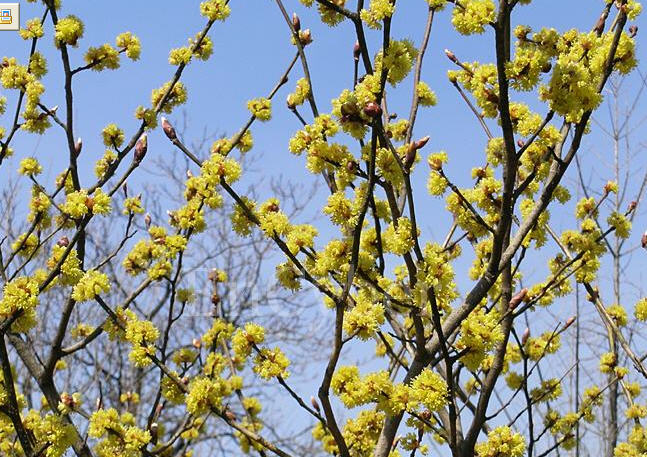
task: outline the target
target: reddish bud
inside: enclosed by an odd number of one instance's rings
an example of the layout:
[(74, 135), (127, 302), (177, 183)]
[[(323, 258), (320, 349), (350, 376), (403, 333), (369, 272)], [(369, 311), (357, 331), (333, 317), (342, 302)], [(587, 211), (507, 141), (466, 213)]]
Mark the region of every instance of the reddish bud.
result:
[(510, 310), (514, 310), (525, 298), (528, 292), (528, 288), (524, 288), (517, 293), (517, 294), (512, 297), (509, 303), (509, 308)]
[(378, 117), (382, 114), (382, 109), (377, 103), (373, 102), (368, 102), (365, 106), (363, 110), (365, 114), (369, 117), (373, 118)]
[(200, 349), (202, 344), (201, 340), (196, 338), (194, 338), (192, 342), (192, 344), (196, 349)]
[(150, 228), (152, 219), (151, 218), (150, 214), (147, 213), (145, 216), (144, 221), (147, 229)]
[(647, 249), (647, 231), (645, 231), (642, 236), (641, 239), (641, 244), (643, 248)]
[(430, 136), (426, 136), (421, 139), (417, 140), (415, 143), (415, 149), (418, 150), (422, 148), (427, 144), (430, 139)]
[(298, 32), (301, 30), (301, 26), (300, 19), (296, 13), (293, 13), (292, 18), (292, 24), (294, 28), (295, 31)]
[(69, 244), (69, 240), (67, 236), (63, 236), (57, 243), (58, 246), (63, 247), (67, 247)]
[(83, 142), (82, 144), (82, 140), (79, 136), (75, 145), (75, 153), (77, 157), (80, 155), (82, 148)]
[(211, 296), (211, 301), (213, 305), (218, 305), (220, 302), (220, 298), (217, 292), (214, 292)]
[(361, 48), (359, 44), (360, 43), (356, 41), (353, 48), (353, 56), (355, 61), (359, 61), (361, 53)]
[(357, 164), (353, 161), (348, 161), (346, 165), (346, 168), (348, 172), (353, 173), (355, 170), (357, 166)]
[(415, 142), (409, 144), (409, 146), (403, 162), (404, 169), (408, 172), (415, 161), (415, 160), (417, 153), (417, 149), (415, 146)]
[(631, 25), (628, 30), (629, 30), (629, 34), (630, 38), (634, 38), (637, 35), (638, 31), (638, 26), (636, 25)]
[(161, 117), (161, 122), (163, 130), (167, 137), (168, 138), (172, 141), (178, 138), (175, 130), (168, 120), (164, 117)]
[(145, 156), (147, 151), (147, 135), (143, 134), (137, 142), (135, 146), (135, 151), (134, 158), (137, 163), (141, 162)]
[(518, 139), (517, 144), (519, 148), (522, 148), (525, 144), (525, 143), (522, 139)]
[(572, 317), (569, 317), (564, 326), (564, 330), (568, 328), (575, 322), (576, 318), (575, 316), (570, 316)]
[(527, 327), (526, 327), (522, 335), (521, 344), (524, 345), (525, 345), (528, 340), (530, 336), (530, 329)]
[(320, 411), (320, 407), (317, 401), (314, 396), (313, 397), (312, 395), (310, 400), (313, 408), (319, 413)]
[(453, 52), (448, 49), (444, 49), (446, 50), (444, 51), (447, 57), (453, 62), (457, 64), (459, 63), (458, 59), (457, 58)]
[(630, 213), (634, 211), (636, 209), (637, 205), (637, 201), (633, 201), (629, 204), (627, 212)]

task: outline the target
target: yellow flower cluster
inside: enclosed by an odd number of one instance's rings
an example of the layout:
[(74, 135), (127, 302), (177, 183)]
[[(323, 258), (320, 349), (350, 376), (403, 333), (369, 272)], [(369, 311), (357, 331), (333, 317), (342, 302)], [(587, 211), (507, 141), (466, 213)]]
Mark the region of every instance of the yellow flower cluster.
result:
[(376, 29), (381, 29), (381, 22), (392, 16), (395, 10), (395, 5), (393, 0), (371, 0), (368, 9), (362, 9), (360, 13), (361, 19), (370, 27)]
[(355, 298), (354, 296), (355, 305), (345, 313), (343, 325), (344, 330), (348, 335), (357, 336), (362, 340), (366, 340), (374, 336), (375, 333), (385, 321), (384, 308), (377, 297), (372, 296), (367, 289), (361, 289)]
[(247, 103), (247, 106), (252, 115), (261, 121), (267, 121), (271, 119), (272, 112), (271, 111), (271, 100), (267, 98), (263, 97), (251, 100)]
[(392, 40), (385, 55), (381, 50), (375, 58), (375, 70), (378, 75), (383, 71), (387, 71), (387, 81), (394, 86), (405, 78), (409, 73), (418, 54), (417, 50), (410, 40)]
[(78, 46), (78, 40), (84, 35), (84, 26), (81, 20), (77, 17), (73, 15), (68, 16), (60, 19), (55, 26), (55, 43), (57, 47), (63, 45)]
[(57, 414), (48, 414), (44, 417), (37, 411), (33, 409), (27, 413), (23, 419), (23, 424), (25, 427), (35, 439), (36, 443), (36, 447), (42, 447), (47, 449), (43, 455), (50, 457), (63, 457), (69, 448), (73, 445), (77, 438), (74, 426), (64, 421), (63, 417)]
[(101, 457), (129, 457), (141, 454), (141, 449), (147, 445), (151, 440), (151, 436), (149, 432), (138, 428), (135, 424), (135, 417), (131, 414), (127, 412), (120, 415), (117, 410), (112, 408), (108, 409), (101, 409), (93, 413), (90, 417), (89, 422), (88, 435), (93, 438), (102, 440), (93, 448), (97, 455)]
[(15, 332), (24, 332), (28, 330), (36, 324), (36, 313), (35, 309), (39, 302), (39, 289), (38, 284), (33, 278), (22, 276), (4, 284), (3, 295), (0, 301), (0, 317), (3, 321), (12, 318), (16, 313), (20, 313), (20, 315), (11, 326), (11, 330)]
[(25, 28), (21, 28), (19, 32), (22, 39), (26, 40), (38, 38), (42, 37), (44, 33), (43, 28), (42, 22), (40, 18), (34, 18), (26, 21)]
[(419, 99), (419, 103), (423, 106), (432, 106), (436, 105), (437, 101), (436, 95), (430, 88), (426, 83), (421, 81), (417, 84), (416, 89), (416, 95)]
[(456, 2), (452, 14), (452, 23), (456, 30), (463, 35), (480, 34), (484, 32), (486, 25), (495, 21), (496, 9), (493, 0), (462, 0)]
[(488, 433), (488, 441), (479, 443), (475, 447), (475, 452), (478, 457), (521, 457), (525, 452), (525, 440), (523, 436), (518, 433), (514, 432), (507, 426), (500, 426)]
[(168, 235), (166, 231), (163, 227), (155, 226), (151, 226), (149, 230), (150, 239), (146, 240), (143, 239), (138, 241), (127, 255), (123, 262), (124, 269), (131, 275), (135, 276), (147, 270), (149, 278), (156, 280), (161, 278), (169, 274), (172, 268), (171, 261), (178, 254), (186, 248), (187, 243), (187, 239), (181, 235)]
[(110, 288), (110, 282), (106, 274), (93, 270), (89, 270), (81, 277), (73, 289), (72, 296), (73, 299), (78, 302), (82, 302), (92, 300), (99, 294), (109, 292)]
[(98, 47), (90, 47), (84, 57), (86, 64), (91, 65), (91, 69), (95, 71), (100, 71), (106, 69), (115, 69), (119, 68), (120, 64), (119, 54), (117, 50), (107, 43)]
[(127, 57), (134, 61), (139, 59), (141, 52), (141, 46), (139, 38), (130, 32), (124, 32), (116, 37), (115, 41), (116, 45), (119, 49), (125, 50)]
[(268, 380), (279, 376), (286, 379), (289, 375), (287, 368), (290, 363), (288, 359), (279, 347), (271, 349), (267, 348), (261, 348), (259, 353), (255, 357), (254, 362), (253, 371), (263, 379)]
[(461, 324), (461, 330), (460, 337), (455, 346), (461, 351), (466, 350), (466, 354), (460, 358), (467, 368), (473, 371), (477, 370), (482, 361), (486, 358), (487, 352), (495, 348), (503, 339), (503, 334), (499, 324), (500, 316), (495, 310), (487, 311), (484, 307), (480, 307), (471, 313)]
[(152, 322), (145, 320), (140, 320), (135, 317), (128, 319), (125, 330), (125, 340), (131, 343), (132, 347), (129, 357), (130, 361), (137, 367), (146, 367), (152, 363), (150, 356), (155, 354), (155, 343), (159, 336), (159, 331)]
[(309, 97), (311, 88), (309, 83), (306, 78), (300, 78), (297, 82), (294, 92), (289, 94), (287, 98), (287, 103), (289, 107), (293, 107), (298, 106), (304, 103), (307, 98)]
[(161, 87), (152, 91), (151, 98), (151, 103), (153, 107), (157, 107), (158, 104), (162, 102), (165, 94), (169, 94), (160, 110), (165, 113), (171, 113), (174, 108), (185, 103), (188, 97), (186, 87), (179, 81), (171, 86), (171, 82), (167, 82)]
[(211, 21), (223, 21), (229, 16), (230, 12), (230, 8), (225, 0), (205, 0), (200, 5), (200, 13)]
[[(76, 249), (72, 249), (63, 262), (60, 268), (60, 274), (57, 280), (64, 285), (76, 285), (84, 274), (80, 267), (80, 261), (78, 257)], [(53, 270), (63, 257), (67, 247), (56, 245), (52, 249), (52, 254), (48, 260), (47, 265), (50, 270)]]

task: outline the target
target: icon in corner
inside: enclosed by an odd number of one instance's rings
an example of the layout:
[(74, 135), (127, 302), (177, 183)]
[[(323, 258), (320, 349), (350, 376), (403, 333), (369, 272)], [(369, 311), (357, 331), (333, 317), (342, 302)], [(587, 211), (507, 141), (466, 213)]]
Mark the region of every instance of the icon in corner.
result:
[(1, 10), (0, 11), (0, 23), (5, 24), (10, 24), (12, 23), (12, 19), (11, 10), (9, 9), (3, 9)]
[(0, 30), (11, 30), (15, 31), (19, 30), (19, 3), (0, 3)]

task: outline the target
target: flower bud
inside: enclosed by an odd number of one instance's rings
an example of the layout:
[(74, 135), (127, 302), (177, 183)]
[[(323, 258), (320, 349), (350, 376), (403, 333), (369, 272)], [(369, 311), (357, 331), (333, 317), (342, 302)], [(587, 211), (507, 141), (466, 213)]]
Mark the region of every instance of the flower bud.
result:
[(56, 105), (50, 109), (49, 112), (52, 115), (56, 114), (57, 111), (59, 107), (60, 106)]
[(147, 135), (143, 134), (137, 142), (135, 146), (135, 151), (134, 158), (137, 163), (141, 162), (145, 156), (147, 151)]
[(161, 120), (162, 128), (168, 139), (172, 141), (178, 138), (175, 130), (168, 120), (164, 117), (162, 117)]
[(67, 247), (69, 244), (69, 240), (67, 236), (63, 236), (62, 238), (58, 240), (57, 245), (60, 247)]
[(356, 41), (353, 48), (353, 55), (354, 59), (356, 62), (359, 61), (361, 52), (361, 48), (359, 44), (360, 43)]
[(194, 338), (192, 342), (192, 344), (196, 349), (200, 349), (202, 344), (201, 340), (197, 338)]
[(415, 149), (418, 150), (422, 148), (427, 144), (430, 139), (430, 136), (426, 136), (418, 140), (414, 143), (415, 145)]
[(82, 144), (82, 140), (79, 136), (75, 145), (75, 153), (77, 157), (80, 155), (82, 148), (83, 142)]
[(357, 165), (356, 162), (352, 161), (348, 161), (346, 165), (346, 168), (348, 172), (353, 173), (356, 169)]
[(213, 305), (217, 305), (219, 304), (221, 299), (220, 298), (217, 292), (214, 291), (212, 295), (211, 296), (211, 301)]
[(310, 29), (304, 29), (306, 30), (299, 31), (298, 36), (299, 34), (299, 40), (302, 45), (302, 46), (306, 46), (311, 43), (313, 42), (312, 35)]
[(98, 397), (95, 402), (95, 409), (98, 410), (102, 409), (103, 407), (102, 397)]
[(525, 345), (528, 340), (530, 336), (530, 329), (527, 327), (526, 327), (522, 335), (521, 342), (522, 345)]
[(295, 31), (298, 32), (301, 30), (301, 26), (300, 19), (296, 13), (294, 12), (292, 16), (292, 24), (294, 28)]
[(444, 51), (446, 55), (449, 59), (451, 61), (454, 63), (458, 64), (459, 62), (457, 58), (453, 52), (448, 49), (444, 49), (446, 50)]
[(147, 229), (150, 228), (152, 219), (149, 213), (148, 212), (145, 216), (144, 221)]
[(123, 192), (125, 197), (129, 196), (128, 195), (128, 189), (127, 182), (126, 180), (122, 186), (122, 190)]
[(517, 294), (512, 297), (509, 303), (509, 308), (511, 311), (515, 309), (525, 298), (528, 292), (528, 288), (522, 288)]
[(373, 118), (378, 117), (382, 114), (382, 109), (377, 103), (373, 102), (368, 102), (365, 106), (363, 110), (365, 114), (369, 117)]
[(635, 25), (631, 25), (628, 30), (629, 30), (629, 34), (630, 38), (634, 38), (637, 34), (638, 30), (638, 26), (634, 24)]
[(564, 326), (564, 330), (568, 328), (575, 322), (576, 318), (575, 316), (570, 316), (572, 317), (569, 317)]
[(227, 408), (224, 413), (224, 414), (229, 421), (236, 421), (236, 416), (232, 411)]
[(647, 249), (647, 231), (645, 231), (642, 236), (641, 239), (641, 244), (643, 248)]
[(313, 397), (312, 395), (310, 400), (313, 407), (319, 414), (320, 411), (320, 407), (317, 401), (314, 396)]

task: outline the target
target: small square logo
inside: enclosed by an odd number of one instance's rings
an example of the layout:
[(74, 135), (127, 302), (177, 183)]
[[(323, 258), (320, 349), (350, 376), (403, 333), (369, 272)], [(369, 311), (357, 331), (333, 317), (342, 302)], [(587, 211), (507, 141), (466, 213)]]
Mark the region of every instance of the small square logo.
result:
[(19, 3), (0, 3), (0, 31), (18, 31), (20, 26)]

